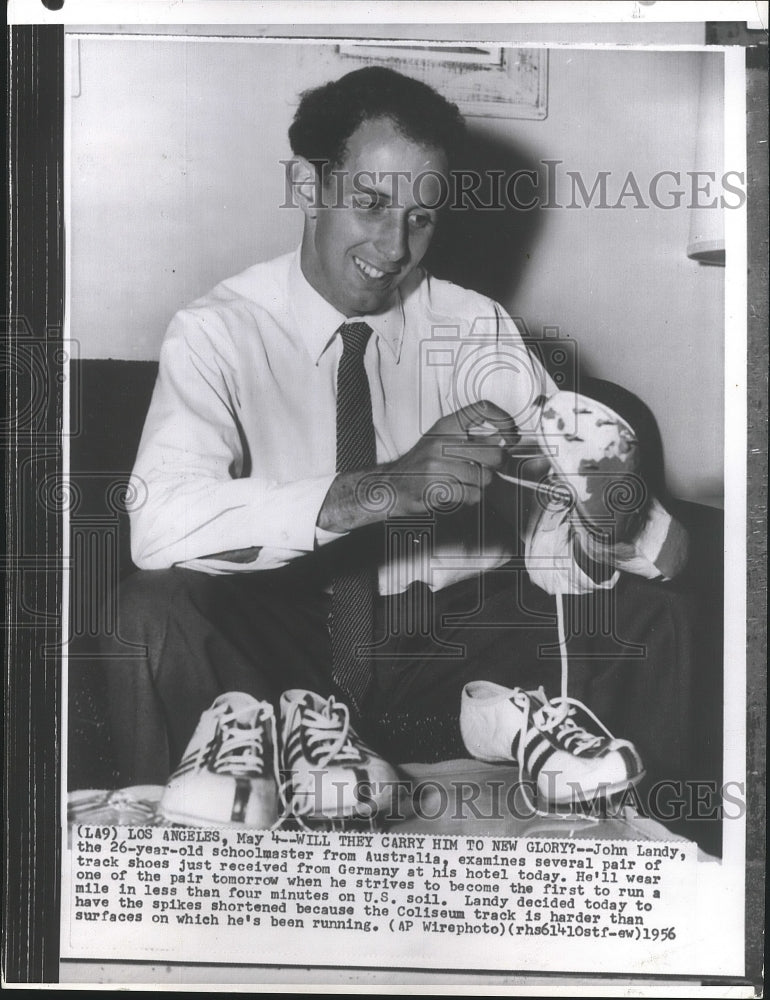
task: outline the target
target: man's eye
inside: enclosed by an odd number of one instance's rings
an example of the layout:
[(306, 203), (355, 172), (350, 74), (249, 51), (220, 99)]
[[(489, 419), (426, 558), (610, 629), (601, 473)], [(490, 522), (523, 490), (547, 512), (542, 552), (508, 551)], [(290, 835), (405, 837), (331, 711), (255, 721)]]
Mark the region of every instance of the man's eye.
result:
[(409, 216), (410, 225), (414, 228), (420, 229), (425, 228), (433, 224), (433, 219), (430, 215), (423, 213), (414, 213)]

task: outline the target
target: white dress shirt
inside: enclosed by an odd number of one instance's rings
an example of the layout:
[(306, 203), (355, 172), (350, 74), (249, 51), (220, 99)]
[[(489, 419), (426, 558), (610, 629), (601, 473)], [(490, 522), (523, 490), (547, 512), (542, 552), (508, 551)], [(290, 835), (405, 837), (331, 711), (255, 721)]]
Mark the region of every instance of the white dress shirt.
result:
[[(318, 514), (336, 473), (336, 373), (343, 346), (337, 330), (344, 321), (364, 320), (374, 329), (364, 356), (371, 392), (378, 464), (402, 457), (439, 418), (481, 398), (490, 400), (512, 416), (525, 435), (533, 429), (538, 411), (535, 400), (556, 390), (538, 360), (528, 352), (512, 319), (491, 299), (415, 270), (398, 289), (384, 310), (374, 315), (346, 318), (314, 290), (302, 274), (298, 251), (253, 267), (221, 284), (172, 319), (161, 349), (159, 372), (132, 477), (135, 500), (131, 510), (132, 558), (142, 570), (179, 565), (209, 573), (250, 572), (281, 567), (337, 537), (317, 528)], [(380, 568), (380, 593), (397, 593), (417, 579), (436, 589), (507, 562), (514, 548), (514, 538), (484, 536), (436, 540), (428, 554), (396, 551)], [(222, 555), (249, 549), (247, 556)]]

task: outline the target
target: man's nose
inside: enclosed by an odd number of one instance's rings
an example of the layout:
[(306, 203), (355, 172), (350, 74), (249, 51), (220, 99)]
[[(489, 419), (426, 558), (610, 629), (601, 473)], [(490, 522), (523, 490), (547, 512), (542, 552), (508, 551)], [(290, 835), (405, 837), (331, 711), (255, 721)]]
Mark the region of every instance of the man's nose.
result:
[(406, 259), (409, 254), (408, 230), (407, 221), (396, 210), (391, 210), (384, 213), (385, 217), (375, 242), (376, 249), (383, 259), (391, 263), (397, 263)]

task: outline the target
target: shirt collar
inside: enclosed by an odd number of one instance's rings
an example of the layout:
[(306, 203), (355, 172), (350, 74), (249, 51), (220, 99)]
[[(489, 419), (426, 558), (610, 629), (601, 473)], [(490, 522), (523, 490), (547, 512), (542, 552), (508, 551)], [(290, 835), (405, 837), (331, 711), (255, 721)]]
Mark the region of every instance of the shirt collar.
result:
[(346, 322), (365, 321), (379, 338), (386, 344), (398, 363), (405, 327), (404, 307), (400, 288), (395, 291), (387, 308), (377, 314), (346, 317), (335, 308), (312, 287), (303, 274), (300, 261), (300, 251), (298, 248), (291, 262), (289, 274), (289, 302), (299, 331), (316, 366), (341, 325)]

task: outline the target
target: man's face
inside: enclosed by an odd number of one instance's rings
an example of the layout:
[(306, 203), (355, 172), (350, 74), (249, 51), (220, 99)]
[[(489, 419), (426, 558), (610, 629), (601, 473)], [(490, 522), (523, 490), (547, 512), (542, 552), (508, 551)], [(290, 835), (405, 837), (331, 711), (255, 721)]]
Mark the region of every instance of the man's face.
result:
[(328, 177), (320, 199), (323, 205), (307, 217), (302, 249), (302, 269), (309, 283), (344, 316), (375, 313), (387, 303), (392, 293), (424, 257), (434, 233), (443, 183), (436, 174), (447, 177), (446, 155), (439, 149), (423, 146), (403, 136), (387, 118), (363, 122), (348, 140), (344, 164)]

